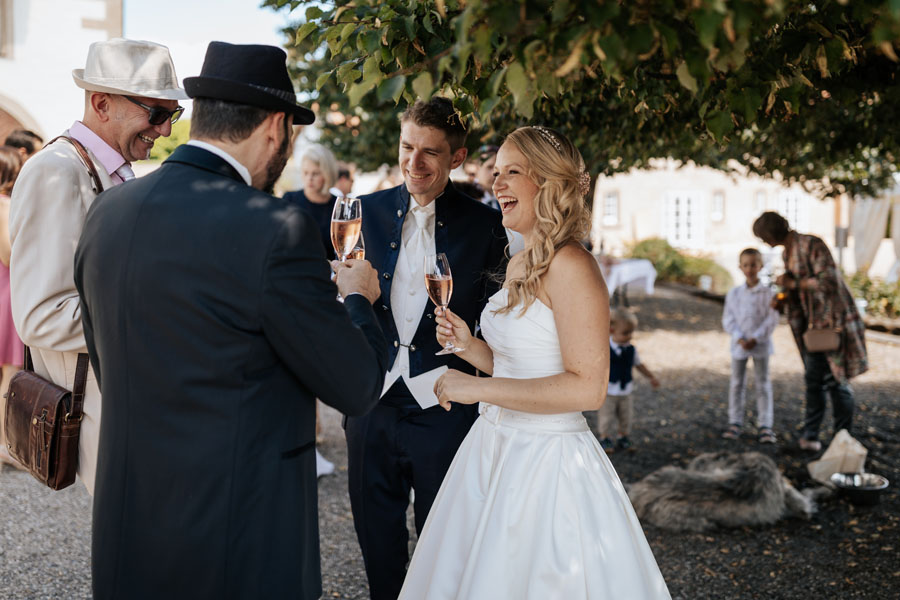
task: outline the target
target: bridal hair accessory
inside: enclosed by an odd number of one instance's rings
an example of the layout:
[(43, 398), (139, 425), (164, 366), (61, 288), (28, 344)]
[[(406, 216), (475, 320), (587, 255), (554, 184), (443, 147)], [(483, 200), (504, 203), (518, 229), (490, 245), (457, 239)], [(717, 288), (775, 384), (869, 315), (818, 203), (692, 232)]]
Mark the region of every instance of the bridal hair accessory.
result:
[[(556, 135), (547, 128), (543, 126), (533, 126), (534, 129), (559, 152), (561, 152), (561, 144)], [(582, 196), (586, 196), (590, 190), (590, 175), (586, 170), (582, 170), (578, 176), (579, 189)]]
[(553, 133), (548, 129), (542, 126), (534, 126), (533, 128), (538, 131), (539, 134), (552, 145), (557, 151), (561, 151), (561, 145), (559, 141)]
[(579, 175), (579, 186), (581, 195), (585, 196), (589, 193), (590, 189), (590, 180), (591, 182), (590, 174), (584, 169)]

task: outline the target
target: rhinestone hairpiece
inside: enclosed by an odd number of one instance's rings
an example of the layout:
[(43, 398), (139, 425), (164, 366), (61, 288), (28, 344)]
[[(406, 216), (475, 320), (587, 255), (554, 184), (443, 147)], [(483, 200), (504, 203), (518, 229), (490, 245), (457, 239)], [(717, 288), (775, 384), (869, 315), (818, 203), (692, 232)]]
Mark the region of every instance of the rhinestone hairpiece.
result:
[(579, 185), (580, 191), (582, 196), (586, 196), (590, 190), (590, 180), (591, 182), (590, 174), (586, 171), (582, 171), (579, 175)]
[[(534, 126), (535, 130), (558, 151), (561, 152), (561, 144), (556, 136), (548, 129), (542, 126)], [(579, 189), (582, 196), (586, 196), (590, 190), (590, 175), (586, 170), (582, 170), (578, 177)]]
[(548, 129), (542, 126), (534, 126), (534, 128), (547, 141), (552, 144), (557, 151), (561, 151), (561, 145), (559, 141), (553, 133)]

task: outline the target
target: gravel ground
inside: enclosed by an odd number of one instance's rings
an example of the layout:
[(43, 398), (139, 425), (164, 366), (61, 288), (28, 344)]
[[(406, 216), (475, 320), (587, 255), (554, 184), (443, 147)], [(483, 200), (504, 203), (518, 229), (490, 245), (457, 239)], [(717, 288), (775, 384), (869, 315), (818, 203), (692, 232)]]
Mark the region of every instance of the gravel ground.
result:
[[(853, 380), (857, 404), (853, 435), (869, 449), (866, 470), (884, 475), (893, 483), (876, 507), (857, 507), (836, 496), (821, 502), (820, 511), (811, 520), (787, 519), (770, 527), (721, 530), (705, 534), (668, 532), (648, 526), (644, 528), (673, 598), (785, 598), (897, 598), (900, 581), (900, 461), (900, 346), (869, 341), (870, 371)], [(777, 446), (761, 447), (756, 441), (752, 417), (756, 404), (748, 393), (748, 410), (743, 438), (732, 442), (719, 437), (727, 422), (727, 395), (730, 367), (728, 336), (721, 331), (721, 303), (695, 298), (686, 301), (682, 293), (659, 287), (655, 296), (635, 299), (633, 307), (641, 322), (633, 342), (647, 365), (661, 380), (662, 386), (656, 393), (637, 375), (634, 436), (637, 451), (611, 456), (622, 481), (634, 481), (666, 464), (684, 465), (698, 453), (721, 450), (762, 451), (771, 456), (797, 488), (812, 486), (805, 464), (816, 457), (797, 448), (798, 426), (802, 418), (804, 389), (801, 362), (788, 325), (781, 323), (774, 334), (775, 357), (770, 361), (775, 401), (775, 430), (779, 438)], [(830, 442), (832, 421), (828, 416), (822, 430), (822, 443)]]
[[(824, 500), (812, 520), (784, 520), (771, 527), (722, 530), (703, 534), (666, 532), (647, 525), (644, 529), (674, 599), (896, 598), (900, 579), (900, 458), (900, 346), (869, 341), (871, 371), (854, 380), (858, 409), (854, 435), (870, 450), (866, 470), (885, 475), (893, 484), (876, 507), (856, 507), (837, 497)], [(641, 321), (634, 342), (645, 362), (663, 382), (660, 391), (654, 391), (637, 375), (633, 452), (614, 454), (611, 458), (624, 482), (633, 481), (666, 464), (682, 465), (701, 452), (729, 449), (741, 451), (761, 450), (770, 455), (799, 489), (812, 485), (804, 465), (815, 456), (799, 450), (795, 441), (803, 397), (802, 366), (787, 325), (779, 325), (774, 338), (776, 357), (771, 363), (775, 394), (775, 428), (780, 440), (775, 447), (760, 447), (755, 440), (751, 407), (742, 440), (726, 441), (718, 436), (726, 423), (727, 391), (730, 365), (727, 336), (720, 329), (721, 304), (660, 287), (655, 296), (632, 295), (631, 304)], [(43, 489), (26, 474), (6, 468), (0, 472), (0, 599), (50, 598), (71, 599), (90, 598), (90, 500), (80, 483), (59, 493)], [(323, 427), (321, 453), (338, 465), (335, 475), (321, 478), (319, 500), (324, 598), (363, 599), (368, 597), (361, 555), (356, 543), (346, 486), (346, 451), (337, 413), (326, 407), (321, 411)], [(822, 441), (829, 441), (831, 421), (827, 418)]]

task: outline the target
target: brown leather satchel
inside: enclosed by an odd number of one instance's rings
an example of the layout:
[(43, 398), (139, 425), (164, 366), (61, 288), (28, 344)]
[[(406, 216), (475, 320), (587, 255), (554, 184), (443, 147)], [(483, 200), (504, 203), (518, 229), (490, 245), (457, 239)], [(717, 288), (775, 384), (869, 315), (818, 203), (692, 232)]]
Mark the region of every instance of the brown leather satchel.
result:
[(89, 366), (88, 355), (83, 353), (78, 354), (74, 386), (71, 392), (34, 373), (30, 349), (25, 347), (25, 369), (15, 374), (9, 384), (5, 419), (9, 453), (38, 480), (52, 489), (59, 490), (69, 486), (75, 481), (77, 466), (79, 436), (82, 418), (87, 372)]
[[(10, 381), (7, 397), (5, 424), (10, 455), (20, 463), (38, 480), (52, 489), (59, 490), (69, 486), (75, 481), (78, 457), (78, 446), (89, 361), (87, 354), (79, 353), (77, 361), (74, 388), (69, 391), (34, 373), (30, 349), (25, 346), (25, 369), (15, 374)], [(99, 194), (104, 189), (96, 169), (83, 145), (71, 137), (60, 136), (50, 141), (47, 146), (62, 138), (74, 147), (89, 173), (93, 188)]]
[(838, 350), (841, 345), (841, 328), (832, 327), (830, 328), (815, 328), (812, 324), (812, 313), (813, 307), (812, 298), (812, 294), (808, 292), (807, 296), (809, 301), (807, 307), (808, 327), (802, 336), (803, 341), (806, 351), (811, 353), (820, 352), (832, 352)]
[(804, 346), (808, 352), (830, 352), (838, 350), (841, 344), (840, 335), (840, 329), (828, 328), (810, 328), (803, 334)]

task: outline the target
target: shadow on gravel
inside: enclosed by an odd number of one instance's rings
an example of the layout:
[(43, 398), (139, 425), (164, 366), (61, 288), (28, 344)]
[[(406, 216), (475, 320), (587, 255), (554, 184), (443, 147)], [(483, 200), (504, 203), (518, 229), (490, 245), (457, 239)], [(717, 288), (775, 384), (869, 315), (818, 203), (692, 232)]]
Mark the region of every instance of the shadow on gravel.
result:
[(629, 294), (629, 309), (638, 316), (640, 330), (666, 330), (687, 333), (703, 331), (721, 331), (722, 304), (711, 300), (692, 297), (666, 287), (658, 287), (654, 295)]

